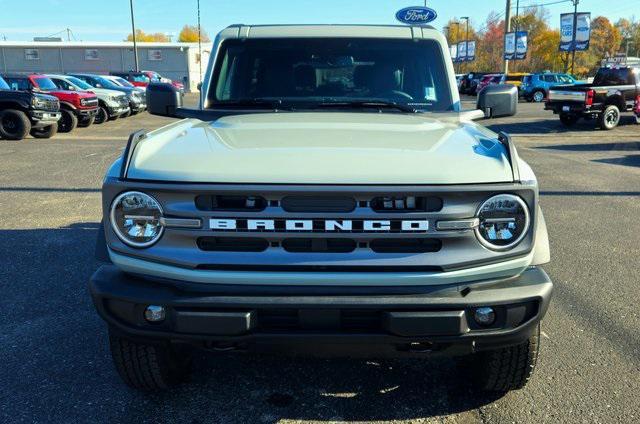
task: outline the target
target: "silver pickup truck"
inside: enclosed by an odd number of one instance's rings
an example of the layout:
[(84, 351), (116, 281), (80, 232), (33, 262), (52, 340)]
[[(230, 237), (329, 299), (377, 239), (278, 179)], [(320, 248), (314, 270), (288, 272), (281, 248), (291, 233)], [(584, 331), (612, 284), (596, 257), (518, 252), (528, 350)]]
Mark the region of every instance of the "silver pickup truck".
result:
[(217, 351), (269, 350), (290, 354), (343, 354), (369, 357), (388, 356), (458, 355), (471, 366), (473, 381), (483, 390), (506, 391), (523, 387), (531, 376), (536, 362), (541, 322), (551, 299), (552, 282), (539, 266), (549, 261), (549, 244), (535, 176), (506, 133), (497, 134), (475, 123), (476, 119), (516, 114), (517, 90), (510, 86), (492, 86), (480, 93), (477, 110), (462, 111), (446, 40), (430, 26), (231, 26), (217, 36), (196, 110), (182, 107), (180, 94), (169, 84), (151, 84), (146, 91), (150, 113), (184, 118), (155, 131), (133, 133), (122, 156), (109, 168), (103, 184), (103, 224), (96, 255), (105, 262), (90, 279), (90, 290), (99, 315), (107, 322), (114, 365), (125, 382), (138, 389), (162, 389), (181, 381), (188, 372), (193, 348)]

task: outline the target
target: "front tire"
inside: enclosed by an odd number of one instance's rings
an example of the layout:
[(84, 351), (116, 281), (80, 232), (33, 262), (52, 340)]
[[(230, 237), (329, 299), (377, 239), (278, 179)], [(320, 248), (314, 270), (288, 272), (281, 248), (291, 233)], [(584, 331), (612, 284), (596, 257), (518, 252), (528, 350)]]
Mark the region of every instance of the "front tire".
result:
[(78, 118), (72, 111), (65, 109), (60, 110), (62, 116), (58, 122), (58, 131), (62, 133), (67, 133), (73, 131), (77, 127), (78, 123)]
[(190, 365), (190, 357), (186, 354), (182, 354), (173, 346), (166, 342), (148, 343), (134, 341), (120, 336), (110, 330), (109, 335), (111, 353), (117, 372), (126, 384), (135, 389), (149, 391), (165, 390), (184, 380), (188, 373)]
[(538, 359), (540, 335), (540, 325), (539, 323), (533, 335), (525, 342), (521, 344), (487, 352), (481, 352), (472, 356), (472, 373), (475, 383), (481, 390), (502, 393), (523, 388), (532, 377)]
[(599, 117), (599, 125), (601, 129), (607, 130), (611, 130), (615, 128), (619, 124), (620, 118), (620, 111), (617, 106), (613, 105), (608, 105), (603, 112)]
[(88, 127), (92, 125), (95, 121), (95, 115), (91, 115), (93, 116), (83, 118), (83, 119), (78, 121), (78, 127)]
[(53, 137), (58, 131), (58, 123), (55, 123), (47, 127), (41, 128), (35, 128), (31, 129), (30, 133), (34, 138), (38, 138), (47, 139)]
[(105, 107), (100, 105), (96, 113), (94, 123), (97, 124), (101, 124), (105, 122), (109, 119), (109, 115), (108, 111)]
[(120, 116), (122, 118), (126, 118), (130, 116), (131, 116), (131, 113), (132, 115), (130, 108), (128, 111)]
[(25, 113), (19, 110), (7, 109), (0, 112), (0, 137), (9, 140), (22, 140), (28, 135), (31, 130), (31, 122)]

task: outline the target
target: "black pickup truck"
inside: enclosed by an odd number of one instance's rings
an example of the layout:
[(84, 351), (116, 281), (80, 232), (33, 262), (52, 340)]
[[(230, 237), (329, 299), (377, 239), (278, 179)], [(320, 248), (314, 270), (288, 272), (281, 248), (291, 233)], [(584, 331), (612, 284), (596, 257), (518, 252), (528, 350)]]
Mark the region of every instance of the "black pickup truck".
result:
[(0, 76), (0, 139), (21, 140), (29, 134), (37, 138), (49, 138), (56, 134), (58, 129), (58, 121), (61, 117), (59, 101), (56, 97), (45, 94), (11, 90), (10, 86)]
[(571, 86), (556, 86), (549, 91), (548, 100), (545, 106), (545, 110), (551, 110), (560, 117), (560, 121), (567, 126), (575, 124), (580, 118), (595, 119), (601, 129), (609, 130), (615, 128), (620, 121), (621, 113), (626, 112), (633, 112), (636, 118), (636, 122), (640, 124), (640, 68), (624, 66), (622, 67), (603, 67), (599, 69), (592, 84), (579, 84)]

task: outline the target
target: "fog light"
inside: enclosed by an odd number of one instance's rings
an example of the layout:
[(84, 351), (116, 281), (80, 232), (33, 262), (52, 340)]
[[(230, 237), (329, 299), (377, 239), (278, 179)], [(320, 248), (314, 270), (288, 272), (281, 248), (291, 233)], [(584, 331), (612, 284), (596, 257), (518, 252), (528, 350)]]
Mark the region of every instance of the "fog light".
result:
[(149, 322), (159, 322), (164, 320), (166, 315), (164, 306), (152, 305), (148, 305), (144, 312), (145, 319)]
[(477, 323), (484, 326), (489, 326), (495, 322), (495, 312), (493, 308), (489, 307), (482, 307), (475, 310), (474, 314), (474, 318)]

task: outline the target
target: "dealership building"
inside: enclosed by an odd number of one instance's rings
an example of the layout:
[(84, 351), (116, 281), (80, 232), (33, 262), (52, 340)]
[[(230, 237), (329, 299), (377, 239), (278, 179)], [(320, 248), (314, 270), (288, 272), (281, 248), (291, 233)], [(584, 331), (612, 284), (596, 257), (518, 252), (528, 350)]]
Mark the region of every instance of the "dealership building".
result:
[[(113, 72), (134, 70), (134, 51), (132, 42), (89, 42), (67, 41), (16, 42), (0, 41), (0, 73), (25, 72), (54, 73), (80, 72), (106, 74)], [(137, 42), (139, 69), (155, 71), (168, 78), (184, 82), (186, 90), (195, 91), (200, 80), (201, 70), (204, 75), (211, 49), (211, 43), (202, 44), (202, 64), (201, 62), (197, 43), (155, 43)]]

